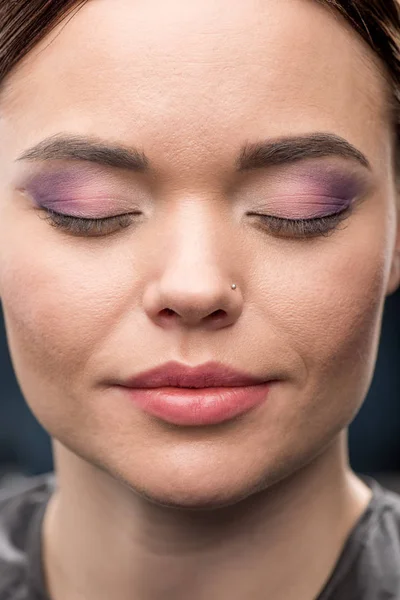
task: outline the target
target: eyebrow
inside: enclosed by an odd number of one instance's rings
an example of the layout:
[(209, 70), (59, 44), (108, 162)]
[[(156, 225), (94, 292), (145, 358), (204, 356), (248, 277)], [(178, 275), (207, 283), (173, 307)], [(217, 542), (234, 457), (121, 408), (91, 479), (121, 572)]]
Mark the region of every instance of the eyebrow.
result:
[(359, 150), (342, 137), (328, 133), (316, 133), (309, 135), (279, 138), (259, 143), (250, 143), (244, 146), (236, 164), (239, 171), (243, 171), (285, 164), (307, 159), (314, 159), (326, 157), (339, 157), (356, 161), (371, 171), (371, 166), (366, 156)]
[[(366, 168), (371, 170), (371, 165), (364, 154), (342, 137), (329, 133), (317, 133), (308, 135), (283, 137), (244, 145), (236, 162), (237, 171), (246, 171), (293, 163), (302, 160), (329, 157), (338, 157), (356, 161)], [(57, 135), (46, 139), (25, 151), (17, 160), (38, 160), (42, 161), (61, 160), (76, 160), (86, 161), (100, 165), (146, 173), (150, 168), (150, 161), (143, 152), (137, 149), (109, 143), (83, 136), (73, 136)]]
[(18, 157), (17, 161), (26, 160), (38, 160), (42, 161), (61, 160), (70, 160), (85, 161), (105, 166), (141, 172), (147, 171), (149, 167), (149, 162), (145, 154), (137, 149), (124, 147), (120, 145), (107, 143), (91, 138), (80, 136), (71, 136), (57, 135), (46, 139), (40, 142), (36, 145), (24, 151), (22, 155)]

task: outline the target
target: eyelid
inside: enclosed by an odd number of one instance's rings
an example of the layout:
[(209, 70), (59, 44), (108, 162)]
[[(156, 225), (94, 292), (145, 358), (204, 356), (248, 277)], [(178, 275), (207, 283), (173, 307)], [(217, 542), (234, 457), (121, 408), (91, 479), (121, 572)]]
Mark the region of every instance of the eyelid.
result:
[(273, 235), (280, 237), (305, 238), (321, 237), (329, 235), (338, 229), (339, 224), (347, 219), (353, 211), (351, 205), (338, 212), (329, 214), (324, 216), (305, 219), (291, 219), (256, 213), (247, 213), (247, 215), (257, 217), (260, 219), (262, 227), (264, 227)]
[[(319, 217), (294, 219), (289, 219), (261, 213), (248, 212), (247, 215), (257, 217), (265, 228), (273, 235), (280, 237), (309, 238), (328, 235), (337, 229), (339, 224), (349, 216), (353, 207), (349, 205), (340, 211)], [(137, 213), (127, 213), (101, 218), (78, 217), (61, 213), (44, 208), (45, 220), (49, 221), (52, 226), (63, 231), (77, 236), (92, 237), (100, 237), (110, 235), (128, 227), (132, 224)]]
[(330, 195), (314, 194), (296, 194), (288, 195), (287, 194), (280, 196), (268, 197), (267, 201), (264, 201), (262, 205), (257, 206), (251, 213), (265, 214), (289, 220), (308, 220), (321, 217), (325, 217), (345, 211), (352, 205), (356, 203), (357, 198), (350, 199), (335, 197)]
[(339, 216), (349, 211), (353, 208), (351, 204), (349, 204), (338, 210), (338, 209), (335, 210), (322, 215), (305, 217), (284, 217), (271, 214), (263, 212), (249, 211), (246, 214), (250, 216), (255, 216), (276, 218), (285, 221), (312, 221), (332, 217)]
[(134, 220), (134, 216), (139, 214), (137, 212), (131, 213), (126, 213), (100, 218), (96, 218), (78, 217), (57, 212), (51, 209), (44, 208), (44, 214), (43, 218), (50, 223), (50, 225), (67, 233), (78, 236), (85, 237), (102, 237), (116, 233), (130, 226)]

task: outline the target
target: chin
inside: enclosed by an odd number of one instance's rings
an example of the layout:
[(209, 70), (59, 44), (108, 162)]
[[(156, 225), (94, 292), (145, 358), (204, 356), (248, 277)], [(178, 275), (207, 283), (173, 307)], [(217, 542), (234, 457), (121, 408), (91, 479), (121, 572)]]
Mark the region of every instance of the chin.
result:
[(253, 460), (241, 460), (238, 468), (238, 456), (231, 453), (223, 453), (221, 448), (208, 453), (204, 447), (192, 452), (188, 451), (172, 456), (164, 447), (162, 452), (151, 453), (151, 450), (140, 453), (124, 447), (123, 451), (102, 447), (83, 445), (81, 439), (75, 444), (59, 439), (55, 445), (57, 471), (72, 473), (78, 487), (82, 481), (84, 485), (107, 490), (112, 495), (121, 493), (120, 485), (153, 504), (179, 509), (196, 510), (208, 510), (236, 504), (265, 486), (265, 469)]
[(229, 506), (239, 503), (260, 489), (261, 485), (260, 481), (238, 480), (234, 473), (230, 478), (228, 472), (223, 475), (217, 472), (213, 478), (210, 473), (206, 478), (195, 472), (180, 473), (180, 477), (175, 477), (166, 471), (162, 473), (155, 471), (151, 477), (134, 477), (126, 473), (108, 472), (111, 476), (120, 481), (137, 495), (153, 504), (174, 509), (187, 510), (211, 510)]
[(156, 505), (173, 509), (180, 510), (198, 511), (213, 510), (234, 505), (246, 499), (252, 492), (248, 490), (246, 492), (237, 490), (221, 489), (210, 490), (192, 489), (187, 489), (183, 494), (170, 489), (140, 489), (130, 486), (134, 491), (144, 499)]
[(315, 457), (315, 450), (321, 445), (318, 437), (311, 446), (303, 439), (303, 444), (295, 443), (282, 449), (279, 443), (271, 444), (267, 451), (260, 443), (256, 447), (252, 436), (245, 436), (234, 444), (220, 438), (214, 439), (212, 443), (208, 439), (180, 439), (176, 442), (155, 439), (154, 443), (137, 443), (133, 448), (130, 436), (113, 437), (113, 444), (103, 444), (100, 437), (75, 438), (72, 445), (70, 434), (58, 444), (57, 463), (60, 471), (65, 469), (73, 474), (74, 484), (101, 489), (102, 493), (110, 494), (111, 502), (117, 501), (124, 489), (133, 492), (138, 497), (157, 505), (183, 510), (211, 510), (238, 504), (261, 491), (270, 488), (295, 472)]

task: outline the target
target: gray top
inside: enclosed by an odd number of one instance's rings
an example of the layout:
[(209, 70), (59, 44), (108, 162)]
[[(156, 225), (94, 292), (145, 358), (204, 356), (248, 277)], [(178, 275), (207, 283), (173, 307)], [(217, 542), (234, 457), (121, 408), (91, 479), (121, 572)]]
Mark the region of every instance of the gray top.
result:
[[(340, 558), (324, 589), (317, 600), (400, 600), (400, 497), (380, 486), (375, 480), (363, 477), (364, 481), (373, 489), (373, 496), (366, 510), (351, 533), (344, 547)], [(55, 486), (55, 475), (47, 475), (30, 479), (22, 490), (0, 493), (0, 600), (50, 600), (45, 589), (41, 560), (41, 525), (47, 503)]]

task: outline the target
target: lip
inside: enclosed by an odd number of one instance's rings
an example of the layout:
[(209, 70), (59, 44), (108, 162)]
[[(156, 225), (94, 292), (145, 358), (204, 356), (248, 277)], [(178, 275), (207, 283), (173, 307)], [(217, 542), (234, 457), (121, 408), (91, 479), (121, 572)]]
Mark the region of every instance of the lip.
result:
[(146, 413), (169, 423), (182, 426), (195, 426), (214, 425), (228, 421), (250, 411), (266, 400), (272, 382), (241, 372), (216, 362), (211, 362), (191, 368), (173, 361), (129, 379), (119, 386), (138, 407)]
[(237, 370), (217, 362), (209, 362), (195, 367), (191, 367), (175, 362), (170, 362), (140, 374), (128, 380), (122, 385), (132, 388), (148, 388), (171, 387), (197, 388), (247, 386), (265, 383), (266, 380)]

